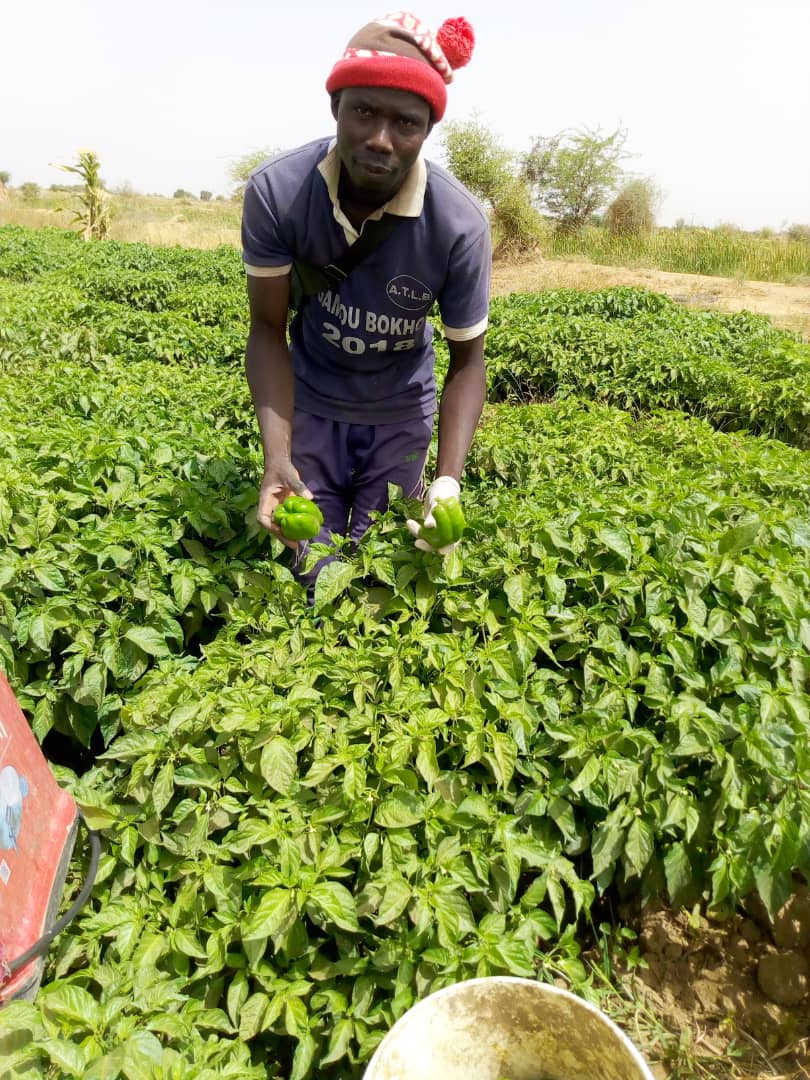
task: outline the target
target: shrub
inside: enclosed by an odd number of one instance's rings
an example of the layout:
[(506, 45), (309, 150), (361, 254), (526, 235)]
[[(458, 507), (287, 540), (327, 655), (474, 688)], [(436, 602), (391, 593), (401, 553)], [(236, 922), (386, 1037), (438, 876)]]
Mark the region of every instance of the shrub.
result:
[(529, 187), (516, 173), (512, 156), (502, 145), (497, 137), (478, 121), (465, 122), (452, 122), (446, 125), (444, 131), (444, 147), (450, 171), (475, 195), (491, 208), (496, 244), (500, 252), (517, 254), (531, 250), (537, 246), (542, 226), (540, 216), (532, 205)]
[(620, 160), (627, 156), (624, 147), (627, 135), (625, 131), (619, 129), (603, 137), (600, 131), (563, 132), (551, 137), (535, 137), (530, 151), (523, 157), (521, 175), (529, 186), (540, 209), (555, 219), (558, 228), (562, 233), (577, 234), (605, 204), (622, 179)]
[(658, 199), (658, 193), (650, 180), (644, 179), (637, 179), (626, 184), (608, 207), (605, 222), (609, 234), (614, 237), (635, 237), (649, 235), (653, 230), (655, 223), (655, 206)]

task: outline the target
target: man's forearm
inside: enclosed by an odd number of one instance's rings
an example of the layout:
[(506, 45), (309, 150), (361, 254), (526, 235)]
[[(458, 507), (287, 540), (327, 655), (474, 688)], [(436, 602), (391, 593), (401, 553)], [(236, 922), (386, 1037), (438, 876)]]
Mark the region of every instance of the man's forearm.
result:
[(437, 476), (451, 476), (460, 481), (463, 469), (483, 407), (486, 395), (486, 380), (482, 354), (472, 362), (456, 367), (451, 363), (441, 398), (439, 413)]
[(271, 462), (289, 461), (290, 457), (292, 421), (294, 409), (294, 378), (286, 340), (270, 330), (253, 325), (249, 333), (246, 351), (245, 370), (260, 430), (266, 465)]

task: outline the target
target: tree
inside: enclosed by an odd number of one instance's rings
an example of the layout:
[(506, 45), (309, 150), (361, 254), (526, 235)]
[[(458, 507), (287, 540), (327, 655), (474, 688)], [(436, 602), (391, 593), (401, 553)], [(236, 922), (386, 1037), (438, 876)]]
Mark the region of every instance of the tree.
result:
[(789, 226), (786, 231), (786, 235), (788, 239), (798, 242), (810, 242), (810, 224), (806, 224), (794, 223)]
[(605, 224), (610, 235), (614, 237), (638, 237), (651, 234), (655, 224), (655, 213), (660, 197), (660, 193), (651, 180), (638, 178), (626, 183), (608, 207)]
[(109, 200), (100, 175), (100, 162), (95, 153), (89, 150), (80, 150), (77, 164), (71, 165), (59, 165), (59, 169), (78, 175), (83, 183), (77, 194), (80, 209), (73, 209), (74, 221), (82, 227), (82, 236), (85, 241), (104, 239), (108, 235), (110, 214)]
[(266, 159), (278, 153), (277, 149), (264, 148), (253, 151), (236, 160), (230, 165), (228, 170), (229, 176), (234, 185), (232, 197), (239, 200), (243, 198), (245, 189), (251, 172)]
[(40, 194), (40, 185), (34, 182), (24, 182), (19, 189), (21, 195), (24, 201), (29, 202), (36, 200)]
[(449, 122), (444, 125), (443, 138), (445, 154), (449, 169), (470, 191), (490, 207), (493, 230), (499, 253), (519, 254), (537, 248), (542, 224), (532, 204), (530, 190), (519, 174), (512, 154), (503, 147), (498, 137), (477, 120), (467, 122)]
[(10, 181), (11, 177), (11, 172), (4, 170), (0, 170), (0, 186), (4, 187), (8, 185)]
[(213, 192), (206, 190), (201, 190), (199, 196), (200, 201), (210, 201), (213, 196)]
[(191, 192), (181, 188), (177, 188), (173, 194), (173, 198), (178, 199), (190, 199), (194, 197)]
[(538, 137), (533, 140), (531, 149), (522, 160), (522, 175), (533, 191), (537, 205), (556, 220), (559, 231), (577, 233), (609, 199), (624, 175), (619, 162), (629, 156), (624, 150), (627, 134), (622, 128), (604, 137), (599, 131), (586, 131), (563, 132), (551, 137)]

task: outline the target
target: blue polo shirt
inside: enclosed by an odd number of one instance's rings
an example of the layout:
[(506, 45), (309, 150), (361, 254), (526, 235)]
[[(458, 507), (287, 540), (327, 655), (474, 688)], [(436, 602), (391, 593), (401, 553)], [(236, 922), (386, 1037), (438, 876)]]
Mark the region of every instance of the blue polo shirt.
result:
[[(290, 329), (290, 351), (295, 377), (295, 408), (329, 419), (362, 424), (396, 423), (432, 415), (436, 409), (432, 327), (426, 318), (436, 302), (448, 340), (470, 340), (485, 331), (488, 322), (491, 251), (489, 223), (479, 203), (448, 171), (419, 157), (398, 194), (373, 216), (389, 213), (404, 218), (339, 286), (329, 287), (310, 299)], [(267, 160), (252, 173), (245, 194), (242, 224), (243, 257), (247, 274), (260, 277), (287, 274), (296, 259), (320, 267), (336, 261), (359, 236), (342, 211), (337, 196), (340, 165), (333, 139), (320, 139)], [(294, 202), (300, 210), (293, 221), (289, 212)]]

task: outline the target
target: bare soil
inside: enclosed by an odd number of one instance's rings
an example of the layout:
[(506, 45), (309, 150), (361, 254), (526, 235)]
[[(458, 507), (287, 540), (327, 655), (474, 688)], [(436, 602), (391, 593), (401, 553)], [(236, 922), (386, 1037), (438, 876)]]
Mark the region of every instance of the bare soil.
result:
[(511, 292), (532, 292), (556, 288), (597, 289), (620, 285), (630, 285), (646, 288), (666, 295), (690, 308), (731, 312), (744, 310), (769, 316), (776, 326), (798, 332), (810, 341), (810, 285), (793, 285), (668, 272), (653, 269), (604, 266), (589, 262), (536, 257), (525, 260), (496, 260), (493, 269), (493, 295), (505, 295)]
[[(634, 998), (642, 1015), (646, 1010), (677, 1039), (666, 1054), (657, 1053), (656, 1075), (671, 1080), (702, 1076), (714, 1080), (809, 1080), (810, 1071), (810, 897), (806, 887), (798, 884), (796, 892), (772, 925), (762, 906), (754, 903), (728, 921), (714, 922), (697, 913), (651, 905), (639, 914), (625, 913), (636, 926), (644, 965), (622, 975), (623, 988)], [(650, 1040), (650, 1023), (642, 1024), (636, 1016), (637, 1032), (627, 1031), (655, 1062), (656, 1048), (642, 1045)]]

